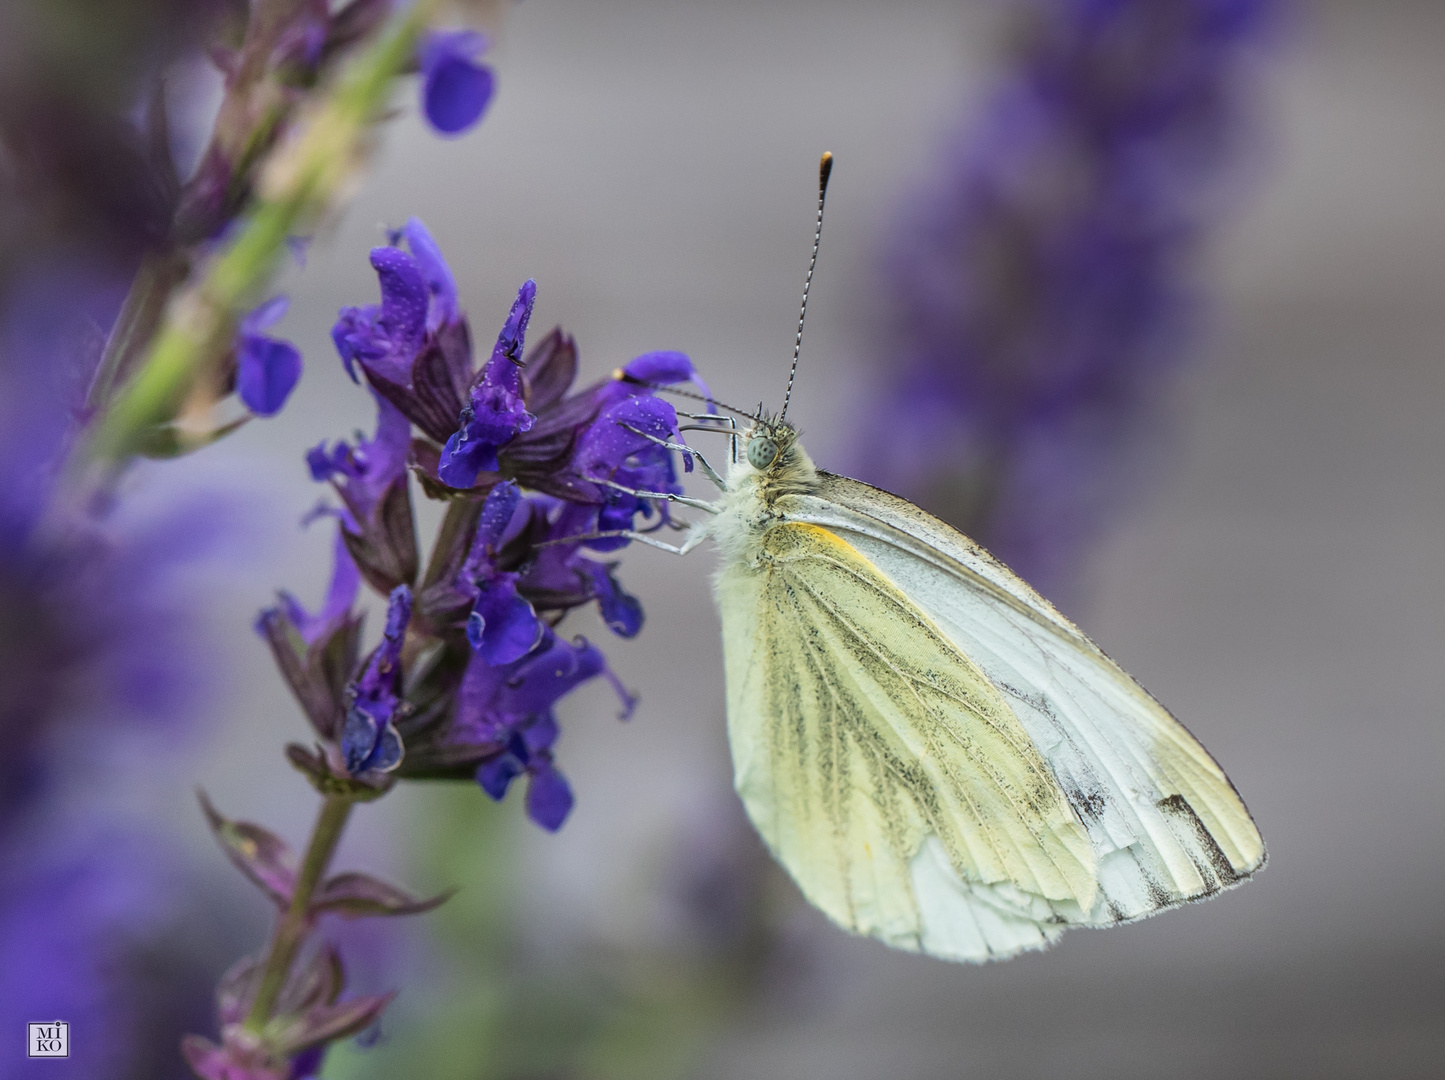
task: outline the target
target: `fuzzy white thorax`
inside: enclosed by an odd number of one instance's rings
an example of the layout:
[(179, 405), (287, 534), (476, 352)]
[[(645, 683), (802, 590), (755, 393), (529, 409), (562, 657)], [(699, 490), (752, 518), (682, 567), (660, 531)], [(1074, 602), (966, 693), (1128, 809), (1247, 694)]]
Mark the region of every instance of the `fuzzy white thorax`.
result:
[(719, 512), (707, 525), (708, 536), (718, 546), (722, 571), (740, 563), (750, 567), (756, 566), (760, 535), (771, 525), (783, 518), (773, 505), (781, 495), (811, 493), (817, 487), (817, 469), (791, 427), (777, 422), (762, 421), (742, 434), (739, 439), (746, 448), (755, 437), (766, 436), (776, 441), (778, 452), (774, 461), (764, 469), (755, 468), (744, 452), (730, 466), (726, 475), (727, 489), (714, 504)]

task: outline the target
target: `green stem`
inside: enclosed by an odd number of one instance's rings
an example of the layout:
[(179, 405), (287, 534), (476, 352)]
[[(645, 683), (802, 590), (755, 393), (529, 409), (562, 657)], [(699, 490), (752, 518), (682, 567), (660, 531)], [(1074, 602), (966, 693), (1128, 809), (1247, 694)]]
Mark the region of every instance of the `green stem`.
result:
[(324, 875), (347, 821), (354, 802), (349, 797), (333, 795), (326, 798), (317, 817), (295, 884), (290, 905), (276, 924), (256, 995), (245, 1023), (246, 1029), (259, 1034), (269, 1020), (289, 974), (297, 953), (309, 929), (309, 910), (315, 890)]

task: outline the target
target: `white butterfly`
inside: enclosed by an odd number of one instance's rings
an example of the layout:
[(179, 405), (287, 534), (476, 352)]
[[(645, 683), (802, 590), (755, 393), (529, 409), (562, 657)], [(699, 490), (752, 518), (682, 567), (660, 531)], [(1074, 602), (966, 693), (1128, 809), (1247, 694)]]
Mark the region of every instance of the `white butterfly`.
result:
[(817, 470), (787, 423), (757, 416), (724, 480), (692, 448), (663, 443), (695, 457), (724, 493), (714, 504), (660, 493), (632, 492), (694, 506), (712, 515), (677, 549), (636, 533), (632, 538), (684, 554), (711, 538), (722, 556), (715, 587), (723, 628), (729, 731), (737, 791), (764, 841), (812, 903), (845, 929), (903, 948), (953, 960), (984, 961), (1048, 946), (1070, 927), (1124, 923), (1237, 885), (1265, 864), (1264, 843), (1245, 806), (1219, 766), (1182, 725), (1046, 600), (964, 535), (908, 502), (863, 483)]

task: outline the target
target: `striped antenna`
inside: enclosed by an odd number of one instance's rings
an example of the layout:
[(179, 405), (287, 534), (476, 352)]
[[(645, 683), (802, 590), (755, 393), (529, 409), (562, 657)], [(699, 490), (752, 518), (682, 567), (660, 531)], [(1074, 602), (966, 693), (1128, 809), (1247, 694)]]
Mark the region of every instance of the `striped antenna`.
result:
[(808, 295), (816, 264), (820, 242), (826, 192), (834, 156), (829, 152), (825, 152), (821, 158), (819, 172), (819, 194), (815, 235), (810, 262), (803, 292), (794, 351), (783, 407), (779, 415), (780, 423), (785, 419), (794, 383), (800, 352)]

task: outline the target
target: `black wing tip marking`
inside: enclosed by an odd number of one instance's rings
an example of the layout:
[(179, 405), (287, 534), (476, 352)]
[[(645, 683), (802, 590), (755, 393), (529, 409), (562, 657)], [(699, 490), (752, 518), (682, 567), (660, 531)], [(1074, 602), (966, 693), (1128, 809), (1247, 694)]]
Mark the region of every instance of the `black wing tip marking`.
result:
[(1204, 867), (1199, 867), (1207, 885), (1201, 896), (1206, 897), (1243, 882), (1264, 866), (1265, 858), (1262, 854), (1260, 863), (1254, 868), (1242, 872), (1236, 870), (1213, 836), (1205, 826), (1187, 799), (1182, 794), (1174, 794), (1158, 801), (1155, 805), (1161, 812), (1187, 826), (1192, 830), (1208, 862), (1208, 866), (1217, 882), (1213, 882), (1203, 873)]

